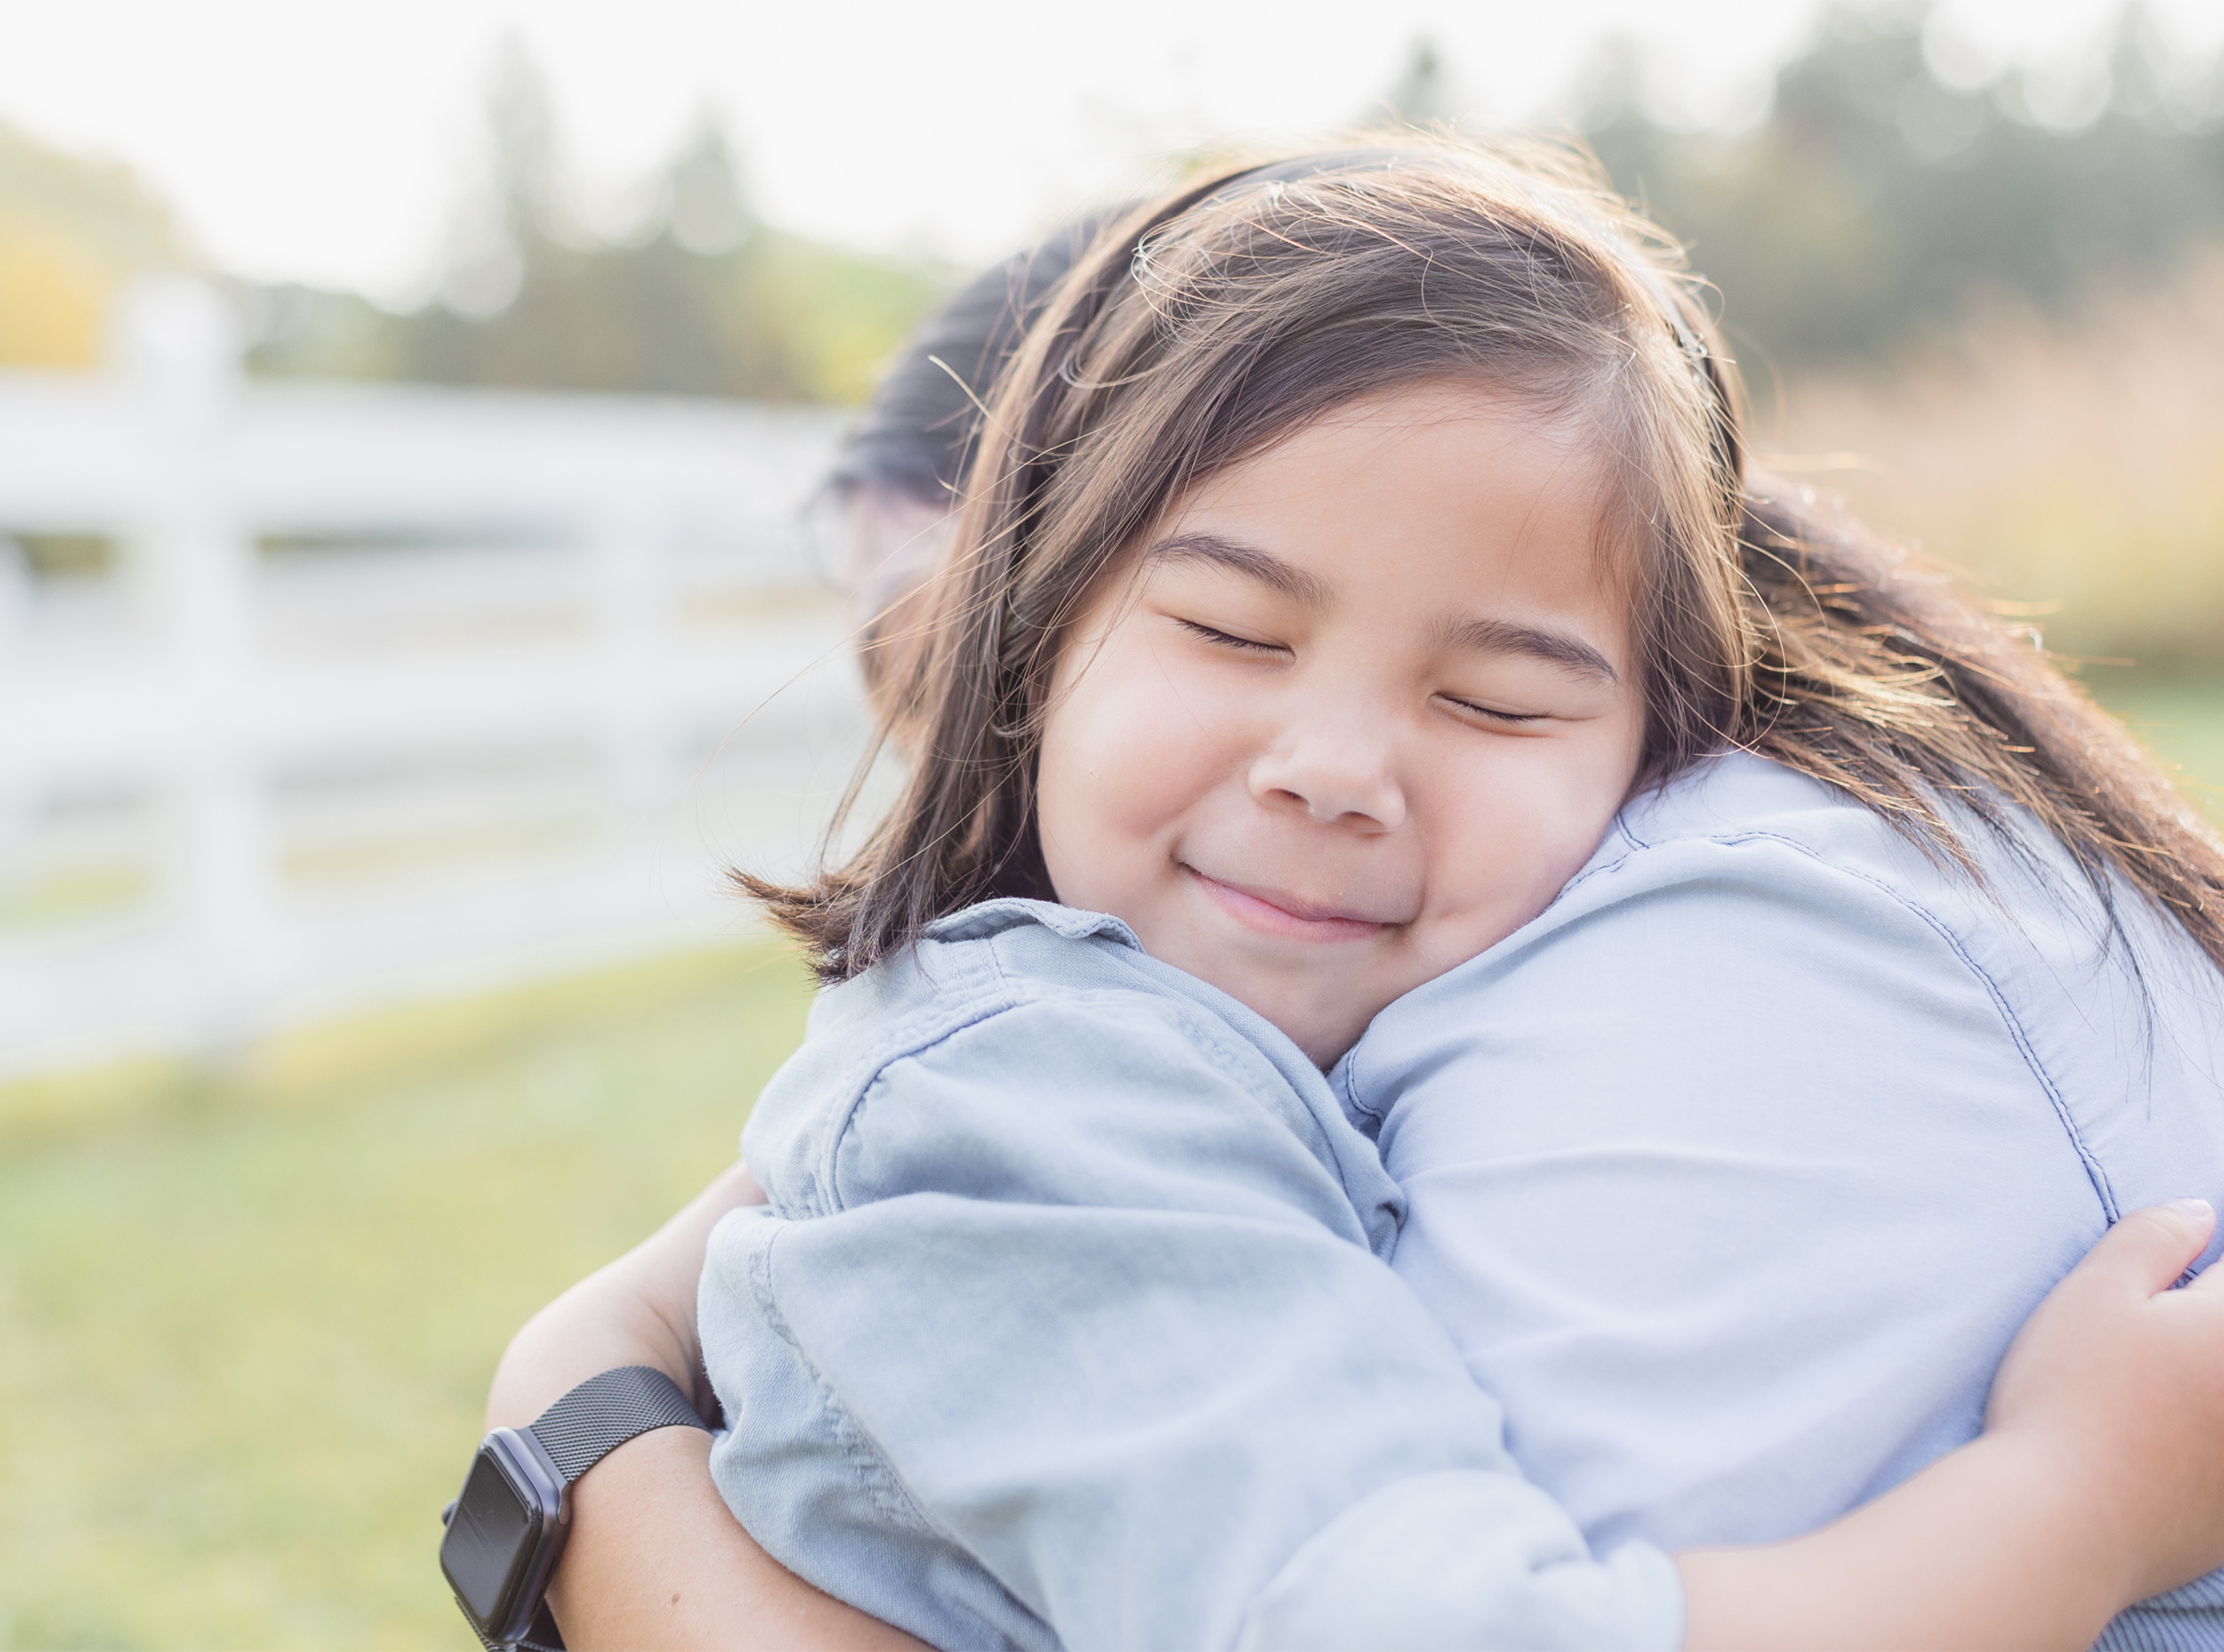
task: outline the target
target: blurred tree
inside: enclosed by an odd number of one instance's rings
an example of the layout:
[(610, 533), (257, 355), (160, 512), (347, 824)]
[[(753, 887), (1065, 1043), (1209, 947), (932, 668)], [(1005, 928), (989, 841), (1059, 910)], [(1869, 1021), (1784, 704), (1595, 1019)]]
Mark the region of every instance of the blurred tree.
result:
[(947, 285), (942, 272), (842, 251), (769, 228), (755, 215), (729, 141), (714, 115), (704, 114), (652, 186), (650, 210), (628, 235), (596, 233), (568, 211), (552, 109), (540, 77), (512, 43), (499, 65), (489, 105), (490, 165), (487, 190), (459, 223), (438, 299), (413, 315), (383, 318), (359, 299), (296, 292), (265, 296), (262, 336), (250, 362), (261, 373), (349, 373), (465, 383), (840, 401), (861, 399), (879, 367)]
[(43, 145), (14, 128), (0, 123), (0, 367), (91, 368), (102, 358), (107, 303), (118, 286), (136, 273), (190, 262), (171, 214), (126, 167), (66, 155)]
[(1956, 85), (1940, 76), (1928, 10), (1839, 7), (1827, 14), (1812, 44), (1779, 68), (1768, 115), (1747, 131), (1729, 135), (1675, 130), (1648, 113), (1640, 93), (1644, 66), (1625, 44), (1608, 46), (1593, 67), (1577, 122), (1618, 183), (1691, 246), (1694, 263), (1722, 290), (1730, 333), (1771, 367), (1873, 359), (1954, 324), (1981, 295), (2009, 294), (2058, 311), (2089, 295), (2102, 277), (2163, 277), (2192, 248), (2224, 237), (2224, 85), (2219, 68), (2165, 65), (2152, 22), (2136, 3), (2120, 15), (2107, 49), (2091, 58)]
[(1423, 33), (1413, 39), (1399, 78), (1375, 109), (1369, 112), (1367, 125), (1386, 117), (1393, 124), (1419, 126), (1450, 121), (1462, 113), (1458, 93), (1448, 70), (1448, 66), (1433, 36)]
[[(2168, 63), (2151, 20), (2134, 3), (2097, 54), (2028, 71), (1944, 75), (1949, 52), (1925, 7), (1841, 4), (1776, 76), (1766, 115), (1736, 133), (1687, 130), (1658, 117), (1643, 93), (1649, 66), (1627, 43), (1607, 43), (1579, 88), (1575, 120), (1622, 186), (1691, 246), (1695, 264), (1722, 289), (1730, 333), (1764, 395), (1771, 370), (1880, 359), (1954, 326), (1978, 299), (2002, 293), (2061, 311), (2111, 278), (2165, 276), (2194, 246), (2224, 238), (2224, 68)], [(720, 123), (705, 116), (655, 182), (651, 210), (625, 235), (592, 231), (568, 211), (555, 124), (539, 77), (514, 46), (503, 60), (490, 99), (488, 184), (458, 229), (439, 299), (413, 316), (391, 317), (351, 295), (285, 289), (258, 294), (257, 371), (852, 401), (947, 282), (947, 271), (842, 251), (762, 223)], [(1419, 36), (1378, 109), (1410, 123), (1454, 114), (1457, 77), (1434, 40)]]

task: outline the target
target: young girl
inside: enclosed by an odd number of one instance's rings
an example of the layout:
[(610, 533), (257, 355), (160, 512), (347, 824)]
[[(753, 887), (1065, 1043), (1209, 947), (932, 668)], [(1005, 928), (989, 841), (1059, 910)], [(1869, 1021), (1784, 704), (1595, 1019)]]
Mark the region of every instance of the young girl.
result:
[[(912, 789), (858, 864), (778, 901), (834, 977), (808, 1045), (760, 1103), (749, 1144), (777, 1213), (722, 1228), (704, 1283), (704, 1342), (736, 1430), (721, 1450), (721, 1484), (761, 1541), (810, 1577), (945, 1644), (1342, 1640), (1673, 1644), (1682, 1619), (1678, 1568), (1641, 1542), (1593, 1561), (1567, 1517), (1515, 1476), (1458, 1353), (1386, 1269), (1406, 1204), (1318, 1075), (1390, 1001), (1614, 882), (1625, 854), (1569, 884), (1633, 789), (1649, 796), (1729, 742), (1759, 747), (1900, 813), (1915, 842), (1979, 866), (1970, 828), (2021, 829), (1998, 797), (2032, 810), (2101, 890), (2122, 878), (2209, 941), (2204, 850), (2135, 796), (2070, 816), (2053, 748), (2025, 765), (1919, 666), (1796, 578), (1803, 547), (1762, 541), (1744, 515), (1732, 388), (1696, 316), (1635, 254), (1601, 198), (1466, 155), (1416, 149), (1312, 159), (1217, 181), (1154, 213), (1084, 262), (1008, 375), (911, 706)], [(2135, 1519), (2107, 1482), (2211, 1448), (2127, 1455), (2099, 1421), (2018, 1410), (2003, 1383), (1994, 1433), (1823, 1536), (1762, 1557), (1685, 1557), (1692, 1645), (1750, 1628), (1761, 1638), (2088, 1640), (2111, 1609), (2217, 1558)], [(2099, 1545), (2027, 1477), (2051, 1462), (2108, 1492)], [(1740, 580), (1749, 552), (1794, 564), (1760, 600)], [(1943, 1509), (1962, 1550), (1951, 1572), (1932, 1569)], [(1790, 1575), (1809, 1596), (1789, 1620), (1769, 1581)], [(1557, 1217), (1563, 1235), (1611, 1228), (1597, 1208)], [(1946, 815), (1938, 786), (1983, 786)]]

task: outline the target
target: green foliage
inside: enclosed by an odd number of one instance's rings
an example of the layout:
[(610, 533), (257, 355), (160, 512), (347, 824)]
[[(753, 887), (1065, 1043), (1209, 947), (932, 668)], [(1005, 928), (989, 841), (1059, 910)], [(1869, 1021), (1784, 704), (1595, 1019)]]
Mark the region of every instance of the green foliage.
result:
[(485, 1389), (504, 1342), (537, 1305), (651, 1229), (727, 1163), (754, 1092), (800, 1038), (809, 983), (787, 953), (763, 944), (294, 1036), (220, 1073), (146, 1068), (0, 1092), (0, 1648), (471, 1648), (437, 1570), (438, 1510), (455, 1491), (480, 1429)]
[(75, 240), (112, 267), (127, 270), (174, 265), (188, 262), (181, 233), (167, 207), (124, 165), (68, 154), (43, 144), (14, 126), (0, 121), (0, 214), (22, 214), (67, 228)]
[(733, 396), (775, 401), (858, 402), (868, 393), (875, 373), (948, 284), (946, 271), (833, 247), (765, 226), (751, 208), (732, 150), (716, 121), (705, 118), (652, 186), (653, 210), (623, 237), (590, 231), (566, 211), (554, 157), (553, 118), (538, 78), (513, 48), (491, 99), (492, 177), (486, 198), (461, 230), (440, 300), (409, 316), (388, 316), (355, 296), (293, 289), (264, 295), (251, 367), (259, 373), (381, 377), (517, 387)]
[(1414, 39), (1399, 77), (1382, 101), (1379, 109), (1394, 124), (1425, 126), (1454, 120), (1459, 112), (1457, 98), (1444, 55), (1432, 36), (1425, 34)]
[(953, 283), (950, 273), (938, 267), (890, 262), (776, 230), (761, 230), (761, 260), (753, 292), (783, 332), (797, 371), (798, 392), (805, 399), (837, 404), (860, 403), (867, 397), (878, 375), (922, 318)]
[(247, 325), (247, 370), (260, 376), (385, 380), (401, 376), (407, 318), (395, 315), (358, 294), (291, 284), (267, 286), (237, 284), (232, 292)]
[(10, 536), (24, 555), (31, 569), (41, 576), (89, 576), (106, 574), (117, 565), (117, 542), (109, 536), (77, 533), (19, 533)]
[(1720, 288), (1730, 336), (1759, 355), (1748, 370), (1881, 359), (1956, 325), (1975, 300), (2008, 293), (2059, 312), (2075, 305), (2106, 278), (2164, 276), (2188, 251), (2224, 236), (2224, 73), (2164, 64), (2152, 30), (2136, 6), (2121, 16), (2104, 86), (2095, 77), (2083, 121), (2066, 128), (2039, 123), (2033, 82), (2013, 71), (1977, 90), (1956, 89), (1936, 73), (1923, 48), (1925, 12), (1841, 8), (1829, 14), (1814, 44), (1779, 68), (1768, 116), (1739, 135), (1677, 131), (1647, 112), (1639, 92), (1645, 68), (1625, 48), (1599, 66), (1581, 125), (1618, 184), (1691, 246), (1694, 264)]
[(941, 291), (930, 276), (759, 227), (743, 246), (714, 254), (689, 250), (667, 232), (641, 246), (570, 247), (545, 239), (529, 242), (517, 297), (496, 315), (475, 318), (439, 306), (396, 322), (391, 364), (397, 375), (430, 381), (576, 390), (637, 391), (821, 402), (857, 402), (869, 391), (873, 375)]
[[(1771, 370), (1886, 359), (1957, 326), (1973, 303), (2003, 293), (2066, 312), (2107, 279), (2164, 277), (2189, 249), (2224, 237), (2224, 71), (2168, 63), (2137, 6), (2122, 16), (2100, 84), (2081, 110), (2017, 71), (1973, 88), (1948, 84), (1924, 52), (1925, 10), (1845, 5), (1828, 14), (1812, 43), (1778, 69), (1767, 116), (1740, 133), (1686, 131), (1651, 113), (1641, 93), (1648, 68), (1629, 47), (1609, 48), (1587, 79), (1577, 122), (1617, 181), (1691, 246), (1695, 264), (1722, 290), (1729, 330), (1764, 393)], [(491, 174), (478, 212), (461, 227), (440, 300), (410, 316), (391, 316), (351, 295), (289, 289), (261, 294), (256, 371), (852, 402), (949, 281), (949, 270), (849, 252), (781, 232), (760, 221), (719, 126), (705, 120), (650, 189), (653, 207), (623, 235), (587, 229), (566, 210), (552, 112), (532, 68), (513, 52), (490, 100)], [(1422, 38), (1380, 106), (1418, 123), (1451, 112), (1454, 67)]]

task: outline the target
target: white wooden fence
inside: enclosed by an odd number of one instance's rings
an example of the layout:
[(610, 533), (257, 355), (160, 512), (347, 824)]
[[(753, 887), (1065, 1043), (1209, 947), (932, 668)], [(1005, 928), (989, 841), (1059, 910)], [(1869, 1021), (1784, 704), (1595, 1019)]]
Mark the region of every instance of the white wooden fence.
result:
[[(718, 886), (722, 864), (793, 865), (810, 847), (858, 750), (862, 718), (838, 619), (802, 543), (799, 513), (833, 450), (836, 415), (693, 401), (244, 381), (227, 311), (208, 290), (179, 281), (138, 289), (124, 304), (115, 369), (99, 376), (0, 375), (0, 1077), (150, 1051), (222, 1051), (285, 1021), (396, 995), (439, 993), (717, 935), (746, 922)], [(115, 547), (104, 575), (37, 576), (17, 545), (80, 535)]]

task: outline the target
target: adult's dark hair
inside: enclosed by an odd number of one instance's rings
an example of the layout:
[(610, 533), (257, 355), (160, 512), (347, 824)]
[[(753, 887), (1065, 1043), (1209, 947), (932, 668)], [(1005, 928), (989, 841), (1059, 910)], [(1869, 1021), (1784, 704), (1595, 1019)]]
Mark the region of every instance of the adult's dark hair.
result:
[(921, 646), (926, 618), (919, 591), (944, 552), (959, 485), (977, 445), (981, 412), (1007, 359), (1104, 220), (1080, 221), (976, 278), (929, 317), (884, 375), (858, 424), (848, 434), (825, 490), (840, 528), (840, 576), (851, 621), (855, 653), (869, 692), (878, 702)]
[(2013, 838), (2021, 811), (2063, 844), (2108, 902), (2116, 879), (2168, 912), (2224, 967), (2224, 856), (2139, 745), (2043, 658), (1954, 592), (1851, 528), (1823, 528), (1779, 486), (1745, 472), (1740, 384), (1667, 240), (1612, 194), (1591, 164), (1562, 150), (1492, 151), (1420, 137), (1388, 147), (1289, 157), (1203, 178), (1108, 225), (1056, 286), (1004, 367), (987, 412), (921, 649), (884, 697), (883, 739), (899, 730), (911, 768), (902, 795), (853, 858), (794, 888), (741, 876), (830, 980), (850, 976), (907, 946), (933, 918), (995, 894), (1052, 895), (1032, 818), (1035, 755), (1048, 687), (1067, 629), (1142, 536), (1190, 485), (1355, 399), (1431, 380), (1462, 377), (1591, 431), (1616, 472), (1611, 536), (1631, 595), (1646, 726), (1638, 785), (1664, 781), (1710, 753), (1742, 745), (1824, 780), (1878, 811), (1931, 852), (1975, 871), (1946, 798), (1985, 829)]
[(977, 439), (980, 409), (993, 392), (998, 375), (1052, 292), (1108, 221), (1102, 214), (1079, 220), (977, 277), (931, 314), (882, 375), (862, 416), (845, 439), (828, 482), (839, 492), (861, 488), (899, 493), (923, 504), (952, 506)]

